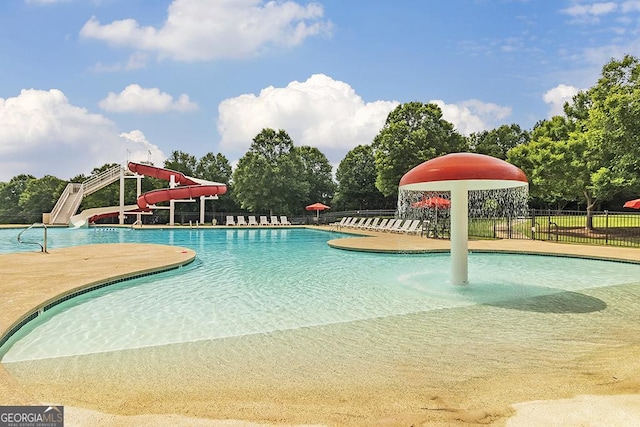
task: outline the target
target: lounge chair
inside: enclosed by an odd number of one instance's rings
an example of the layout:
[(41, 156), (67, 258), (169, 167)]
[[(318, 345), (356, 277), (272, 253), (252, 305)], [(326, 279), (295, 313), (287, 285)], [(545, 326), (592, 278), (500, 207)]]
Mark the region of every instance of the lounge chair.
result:
[(260, 220), (259, 225), (262, 226), (269, 226), (271, 225), (268, 220), (267, 217), (268, 216), (260, 216)]
[(353, 219), (353, 217), (343, 217), (342, 220), (338, 224), (338, 228), (343, 227), (345, 227), (349, 225)]
[(280, 221), (281, 225), (291, 225), (291, 223), (286, 216), (282, 215), (284, 216), (280, 216)]
[(240, 226), (246, 226), (247, 224), (244, 216), (238, 216), (237, 219), (237, 225)]
[(388, 222), (386, 227), (382, 230), (385, 231), (392, 231), (395, 229), (399, 228), (403, 220), (401, 219), (393, 219)]
[(354, 228), (360, 228), (364, 223), (366, 218), (364, 217), (360, 217), (362, 218), (355, 218), (355, 219), (349, 227)]
[(405, 223), (408, 228), (410, 220), (409, 222), (409, 220), (398, 219), (400, 220), (396, 220), (395, 224), (391, 227), (389, 231), (392, 232), (401, 232), (402, 229), (405, 225)]
[(403, 233), (407, 231), (412, 224), (413, 222), (413, 220), (406, 220), (402, 225), (402, 226), (393, 227), (390, 231), (394, 232)]
[(358, 222), (361, 218), (356, 217), (352, 217), (350, 222), (349, 222), (344, 226), (350, 228), (355, 227)]
[(365, 228), (370, 229), (375, 229), (377, 226), (380, 220), (380, 218), (379, 217), (375, 217), (371, 223)]
[(278, 226), (282, 225), (279, 221), (277, 217), (278, 216), (270, 216), (270, 219), (271, 225)]
[(380, 223), (375, 226), (372, 226), (371, 229), (377, 231), (381, 231), (386, 227), (389, 220), (388, 218), (383, 218), (380, 222)]
[(233, 226), (237, 224), (235, 222), (233, 216), (227, 216), (226, 219), (225, 225), (229, 226)]
[(365, 229), (368, 228), (371, 223), (373, 219), (374, 218), (368, 218), (363, 222), (365, 223), (359, 224), (357, 228)]
[(416, 234), (421, 233), (421, 227), (420, 229), (421, 220), (417, 219), (416, 220), (412, 220), (412, 221), (409, 227), (405, 230), (403, 232), (407, 234)]
[(251, 226), (257, 226), (259, 225), (257, 221), (255, 216), (249, 216), (248, 219), (248, 225)]
[(344, 226), (350, 219), (350, 217), (342, 217), (340, 221), (331, 223), (330, 225), (332, 229), (339, 229)]

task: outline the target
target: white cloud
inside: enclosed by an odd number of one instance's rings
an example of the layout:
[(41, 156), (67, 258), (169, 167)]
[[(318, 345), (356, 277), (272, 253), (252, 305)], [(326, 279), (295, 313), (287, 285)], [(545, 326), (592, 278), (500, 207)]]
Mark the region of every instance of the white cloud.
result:
[(630, 0), (622, 3), (621, 8), (623, 13), (636, 12), (640, 11), (640, 0)]
[(472, 99), (455, 104), (447, 104), (441, 100), (435, 100), (429, 101), (440, 107), (443, 113), (443, 118), (455, 125), (457, 131), (465, 135), (495, 128), (504, 123), (504, 120), (511, 115), (511, 108), (497, 105), (492, 103), (486, 103), (476, 99)]
[(167, 158), (165, 154), (147, 140), (144, 134), (139, 130), (135, 130), (130, 132), (120, 134), (119, 136), (131, 143), (127, 149), (127, 160), (139, 162), (140, 161), (148, 161), (158, 166), (162, 166)]
[(579, 18), (593, 17), (597, 17), (615, 12), (618, 6), (615, 2), (597, 2), (599, 3), (585, 4), (577, 4), (568, 8), (562, 10), (561, 12), (574, 17)]
[[(249, 147), (253, 139), (263, 128), (284, 129), (293, 140), (296, 146), (307, 145), (317, 147), (330, 158), (339, 160), (351, 149), (360, 144), (370, 144), (383, 126), (388, 115), (399, 103), (394, 101), (378, 101), (366, 103), (349, 85), (322, 74), (315, 74), (303, 82), (293, 81), (283, 88), (268, 87), (262, 90), (258, 95), (246, 94), (222, 101), (219, 106), (218, 130), (221, 136), (220, 148), (244, 153)], [(332, 156), (328, 151), (336, 152), (336, 156)]]
[(189, 96), (185, 94), (180, 95), (178, 99), (174, 101), (172, 96), (163, 92), (156, 88), (143, 88), (136, 84), (131, 84), (118, 94), (110, 92), (107, 97), (99, 102), (100, 108), (106, 111), (113, 112), (163, 113), (169, 111), (175, 111), (184, 112), (198, 109), (197, 104), (190, 101)]
[[(629, 0), (621, 2), (597, 2), (589, 4), (575, 4), (572, 6), (561, 10), (560, 12), (572, 17), (574, 23), (599, 23), (601, 17), (615, 13), (624, 15), (625, 14), (640, 12), (640, 0)], [(635, 22), (624, 17), (619, 17), (619, 22), (629, 24)]]
[(548, 114), (549, 118), (558, 115), (564, 115), (564, 110), (563, 108), (565, 103), (572, 100), (573, 96), (577, 94), (581, 89), (568, 85), (561, 84), (547, 91), (543, 96), (543, 101), (551, 106)]
[(144, 52), (135, 52), (129, 56), (128, 61), (124, 64), (119, 62), (112, 64), (104, 64), (101, 62), (96, 63), (96, 64), (89, 68), (89, 70), (95, 73), (108, 73), (119, 72), (124, 70), (128, 70), (126, 71), (141, 69), (146, 67), (149, 58), (149, 54)]
[(128, 47), (141, 51), (157, 53), (159, 58), (169, 58), (180, 61), (203, 61), (224, 58), (243, 58), (258, 54), (265, 49), (272, 46), (295, 46), (301, 44), (307, 37), (330, 34), (332, 26), (330, 22), (322, 20), (324, 13), (322, 6), (316, 3), (309, 3), (304, 6), (294, 1), (230, 0), (209, 1), (205, 0), (174, 0), (169, 7), (167, 19), (161, 27), (142, 26), (134, 19), (117, 20), (103, 26), (95, 16), (85, 23), (80, 32), (80, 36), (104, 41), (111, 45)]
[(135, 152), (145, 151), (140, 160), (147, 160), (147, 151), (152, 150), (154, 158), (166, 158), (158, 147), (142, 139), (140, 131), (138, 140), (133, 139), (126, 134), (121, 136), (113, 122), (101, 115), (91, 113), (85, 109), (70, 104), (63, 92), (53, 89), (47, 91), (32, 89), (24, 89), (18, 96), (6, 99), (0, 98), (0, 142), (0, 181), (4, 182), (21, 173), (26, 173), (39, 177), (49, 174), (66, 180), (80, 173), (89, 174), (94, 167), (113, 162), (120, 163), (124, 161), (128, 150)]

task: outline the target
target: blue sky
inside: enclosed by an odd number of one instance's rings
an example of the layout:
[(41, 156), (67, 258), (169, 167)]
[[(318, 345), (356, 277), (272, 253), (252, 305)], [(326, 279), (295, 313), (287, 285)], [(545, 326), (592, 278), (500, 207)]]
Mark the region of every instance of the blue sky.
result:
[(234, 164), (247, 150), (253, 137), (263, 128), (285, 129), (297, 145), (317, 146), (335, 166), (357, 144), (369, 144), (381, 128), (388, 113), (400, 103), (414, 101), (439, 103), (446, 118), (465, 134), (515, 123), (528, 130), (539, 120), (561, 113), (561, 105), (578, 91), (594, 85), (604, 64), (627, 53), (640, 56), (640, 0), (595, 1), (581, 0), (397, 0), (287, 0), (10, 0), (0, 2), (0, 182), (24, 172), (39, 177), (49, 174), (66, 179), (107, 163), (150, 159), (159, 165), (175, 149), (200, 157), (208, 152), (223, 153)]

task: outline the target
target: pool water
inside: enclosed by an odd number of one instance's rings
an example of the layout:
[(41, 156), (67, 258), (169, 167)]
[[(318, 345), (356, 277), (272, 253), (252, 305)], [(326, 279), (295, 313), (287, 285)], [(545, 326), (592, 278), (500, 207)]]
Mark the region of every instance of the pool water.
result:
[[(328, 240), (348, 235), (305, 229), (202, 229), (142, 230), (97, 228), (80, 230), (50, 229), (47, 240), (50, 248), (82, 244), (130, 242), (170, 244), (195, 249), (197, 261), (181, 269), (122, 282), (84, 295), (56, 306), (15, 334), (2, 349), (2, 361), (7, 363), (212, 340), (342, 324), (480, 305), (537, 312), (565, 313), (596, 312), (608, 307), (602, 300), (582, 294), (582, 290), (635, 283), (640, 275), (640, 265), (557, 257), (472, 253), (469, 257), (469, 287), (450, 285), (449, 254), (381, 254), (336, 250), (327, 245)], [(17, 230), (0, 230), (0, 253), (25, 249), (14, 241)], [(30, 230), (34, 241), (43, 230)], [(535, 303), (546, 296), (545, 305)]]

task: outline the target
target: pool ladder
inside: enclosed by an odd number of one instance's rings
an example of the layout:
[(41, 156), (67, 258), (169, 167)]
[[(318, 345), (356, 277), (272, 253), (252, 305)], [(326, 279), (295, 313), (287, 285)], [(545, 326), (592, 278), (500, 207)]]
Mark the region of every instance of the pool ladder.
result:
[[(41, 248), (41, 252), (48, 253), (47, 248), (47, 228), (46, 224), (42, 223), (34, 223), (28, 227), (20, 232), (17, 237), (17, 241), (22, 244), (32, 244), (37, 245)], [(43, 244), (36, 242), (26, 241), (22, 240), (22, 234), (32, 228), (37, 226), (42, 226), (44, 230), (43, 239)]]

